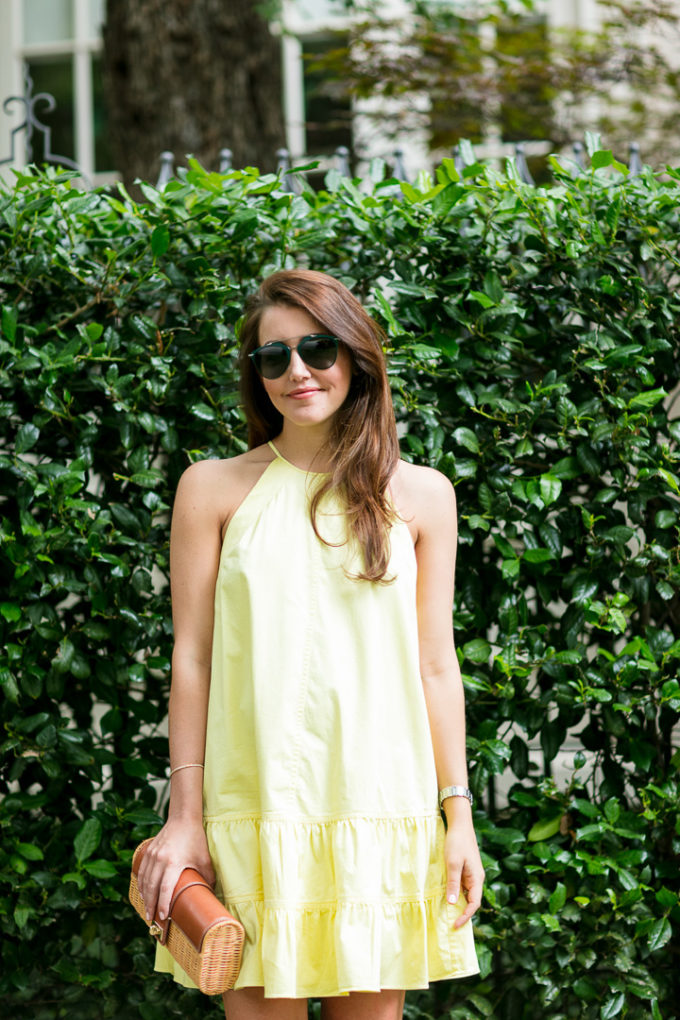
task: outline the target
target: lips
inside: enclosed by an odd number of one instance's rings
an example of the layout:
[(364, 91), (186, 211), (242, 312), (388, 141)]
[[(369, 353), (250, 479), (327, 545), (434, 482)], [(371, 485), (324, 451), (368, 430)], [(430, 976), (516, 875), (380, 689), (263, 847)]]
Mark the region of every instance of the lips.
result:
[(291, 391), (288, 395), (289, 397), (295, 399), (301, 399), (312, 396), (317, 393), (320, 392), (320, 388), (301, 388), (297, 390)]

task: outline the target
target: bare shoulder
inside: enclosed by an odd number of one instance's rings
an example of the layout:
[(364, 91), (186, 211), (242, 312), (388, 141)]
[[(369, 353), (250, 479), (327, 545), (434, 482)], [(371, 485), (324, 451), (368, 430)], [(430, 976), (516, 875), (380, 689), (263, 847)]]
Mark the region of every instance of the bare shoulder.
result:
[(421, 505), (443, 510), (450, 509), (455, 510), (455, 491), (450, 481), (445, 475), (433, 468), (412, 464), (402, 460), (399, 463), (391, 484), (396, 499), (403, 498), (405, 504), (415, 508)]
[(182, 474), (178, 486), (175, 503), (175, 512), (201, 513), (218, 519), (221, 527), (225, 527), (242, 501), (259, 478), (273, 458), (271, 450), (265, 445), (231, 458), (201, 460), (189, 465)]
[(456, 499), (453, 485), (445, 475), (433, 468), (412, 464), (401, 460), (391, 482), (391, 488), (398, 513), (408, 522), (415, 539), (422, 537), (423, 533), (443, 527), (456, 529)]

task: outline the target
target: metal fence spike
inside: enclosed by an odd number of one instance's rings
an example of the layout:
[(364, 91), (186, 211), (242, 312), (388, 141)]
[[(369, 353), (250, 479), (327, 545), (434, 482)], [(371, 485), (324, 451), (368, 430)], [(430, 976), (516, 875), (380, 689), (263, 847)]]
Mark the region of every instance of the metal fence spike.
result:
[(636, 141), (629, 144), (629, 172), (633, 175), (637, 175), (641, 173), (643, 168), (640, 152), (640, 146)]
[(515, 155), (515, 161), (520, 178), (523, 183), (533, 185), (534, 181), (529, 169), (526, 157), (524, 143), (518, 142), (514, 145)]
[(288, 148), (281, 148), (276, 151), (277, 165), (277, 174), (281, 176), (282, 190), (285, 192), (294, 193), (295, 189), (292, 176), (290, 173), (290, 154)]
[(156, 184), (158, 190), (162, 189), (174, 176), (174, 153), (168, 150), (164, 150), (160, 156), (160, 169), (158, 178)]
[(585, 152), (583, 144), (579, 141), (577, 141), (572, 144), (572, 149), (574, 156), (574, 160), (580, 169), (585, 170), (586, 165), (585, 160)]
[(347, 178), (351, 177), (351, 172), (349, 155), (349, 150), (346, 146), (342, 145), (336, 148), (335, 153), (337, 169), (342, 176)]
[(399, 181), (408, 182), (408, 177), (404, 163), (404, 152), (402, 148), (396, 148), (393, 153), (394, 162), (393, 165), (392, 176)]

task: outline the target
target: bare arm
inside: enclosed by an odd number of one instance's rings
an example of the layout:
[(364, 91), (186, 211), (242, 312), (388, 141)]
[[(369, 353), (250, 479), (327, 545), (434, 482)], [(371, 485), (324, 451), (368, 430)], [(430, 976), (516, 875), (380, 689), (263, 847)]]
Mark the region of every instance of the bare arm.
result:
[[(418, 567), (417, 597), (420, 667), (429, 719), (439, 788), (454, 785), (467, 786), (465, 711), (463, 686), (454, 644), (452, 616), (457, 535), (455, 492), (445, 476), (428, 469), (419, 469), (417, 484), (410, 486), (417, 534), (415, 548)], [(447, 899), (456, 903), (462, 886), (467, 896), (467, 907), (455, 923), (460, 928), (480, 906), (484, 873), (473, 827), (471, 805), (466, 798), (450, 797), (443, 804), (447, 820), (446, 854), (447, 874)]]
[[(190, 763), (203, 763), (209, 694), (215, 585), (221, 546), (220, 502), (217, 492), (217, 466), (215, 462), (204, 462), (192, 466), (182, 476), (178, 488), (172, 517), (170, 557), (174, 642), (169, 710), (169, 739), (171, 768)], [(172, 775), (168, 820), (146, 852), (140, 869), (139, 886), (149, 916), (153, 917), (157, 907), (161, 918), (167, 916), (171, 894), (181, 871), (186, 866), (194, 867), (211, 883), (215, 879), (202, 824), (203, 769), (187, 767)]]

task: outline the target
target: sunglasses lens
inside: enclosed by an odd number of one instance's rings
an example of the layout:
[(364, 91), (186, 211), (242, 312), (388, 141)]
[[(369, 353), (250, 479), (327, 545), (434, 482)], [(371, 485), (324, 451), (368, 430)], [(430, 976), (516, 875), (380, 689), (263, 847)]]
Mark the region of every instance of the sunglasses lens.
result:
[(285, 345), (273, 343), (264, 347), (257, 348), (252, 356), (257, 370), (261, 376), (267, 379), (275, 379), (281, 376), (288, 366), (290, 359), (290, 354), (289, 350)]
[(304, 337), (298, 346), (298, 353), (308, 366), (315, 369), (327, 369), (333, 366), (337, 358), (338, 342), (336, 337), (326, 335)]
[[(310, 368), (321, 370), (330, 368), (335, 364), (338, 348), (338, 339), (332, 335), (312, 334), (302, 338), (296, 349), (299, 356)], [(279, 378), (288, 368), (291, 358), (291, 350), (285, 343), (276, 341), (254, 350), (250, 355), (259, 374), (264, 378), (270, 380)]]

